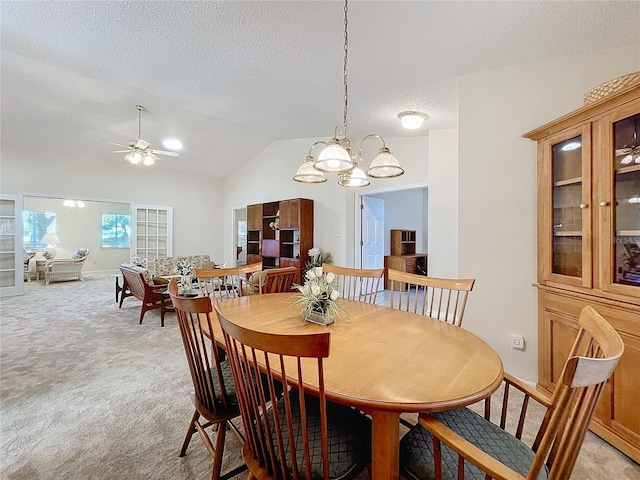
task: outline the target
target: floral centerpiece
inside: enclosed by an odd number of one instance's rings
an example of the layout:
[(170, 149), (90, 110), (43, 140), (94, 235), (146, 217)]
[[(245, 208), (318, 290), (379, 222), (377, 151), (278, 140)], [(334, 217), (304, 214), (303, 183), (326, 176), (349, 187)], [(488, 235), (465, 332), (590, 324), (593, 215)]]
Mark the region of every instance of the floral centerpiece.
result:
[(343, 306), (337, 301), (340, 295), (339, 291), (336, 288), (336, 277), (332, 272), (324, 273), (322, 267), (315, 267), (305, 272), (305, 285), (294, 285), (299, 291), (294, 301), (294, 305), (302, 306), (301, 314), (305, 320), (324, 325), (328, 325), (334, 323), (336, 316), (341, 312), (345, 311)]
[(54, 258), (54, 255), (51, 253), (47, 251), (43, 251), (45, 252), (42, 252), (42, 256), (46, 259), (44, 260), (50, 260)]
[(181, 260), (176, 263), (175, 268), (176, 273), (180, 275), (179, 286), (179, 293), (187, 293), (191, 291), (192, 277), (194, 274), (194, 270), (191, 264), (183, 260)]

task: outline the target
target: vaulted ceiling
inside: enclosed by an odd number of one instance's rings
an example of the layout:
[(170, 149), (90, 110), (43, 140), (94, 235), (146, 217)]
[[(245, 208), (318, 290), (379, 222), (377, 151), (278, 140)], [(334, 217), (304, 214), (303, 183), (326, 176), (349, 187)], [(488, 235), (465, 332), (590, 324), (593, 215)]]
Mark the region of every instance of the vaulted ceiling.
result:
[[(122, 162), (123, 155), (108, 153), (114, 148), (95, 139), (124, 143), (137, 140), (137, 103), (148, 108), (142, 115), (142, 137), (160, 150), (163, 137), (179, 137), (185, 145), (178, 159), (163, 157), (157, 167), (225, 176), (277, 139), (309, 137), (328, 140), (343, 115), (343, 2), (337, 1), (45, 1), (3, 1), (1, 5), (2, 89), (2, 142), (44, 152), (82, 155), (94, 162)], [(353, 137), (373, 132), (387, 136), (424, 135), (429, 130), (457, 126), (457, 77), (494, 68), (640, 42), (640, 1), (469, 1), (356, 1), (349, 2), (349, 128)], [(400, 128), (397, 113), (414, 108), (430, 114), (423, 129), (412, 133)]]

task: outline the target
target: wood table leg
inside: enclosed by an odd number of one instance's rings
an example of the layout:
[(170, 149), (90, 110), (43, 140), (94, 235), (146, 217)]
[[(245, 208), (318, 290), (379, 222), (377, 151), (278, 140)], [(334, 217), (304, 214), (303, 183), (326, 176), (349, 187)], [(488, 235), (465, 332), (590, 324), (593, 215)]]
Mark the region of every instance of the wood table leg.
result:
[(372, 480), (396, 480), (399, 476), (399, 413), (382, 411), (372, 411), (372, 421)]

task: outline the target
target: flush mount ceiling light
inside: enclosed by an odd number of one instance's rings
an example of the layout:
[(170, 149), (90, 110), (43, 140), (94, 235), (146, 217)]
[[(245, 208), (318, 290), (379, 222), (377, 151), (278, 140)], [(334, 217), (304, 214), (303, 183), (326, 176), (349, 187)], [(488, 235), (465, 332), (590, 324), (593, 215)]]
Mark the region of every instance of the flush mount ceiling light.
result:
[(172, 138), (168, 138), (163, 141), (163, 146), (171, 150), (181, 150), (183, 145), (182, 146), (182, 142), (178, 139)]
[(84, 208), (86, 204), (82, 201), (78, 200), (78, 201), (70, 199), (68, 199), (63, 201), (63, 206), (64, 206), (72, 208), (77, 206), (79, 208)]
[[(322, 183), (327, 181), (324, 173), (335, 173), (339, 175), (339, 184), (348, 187), (361, 187), (369, 185), (368, 176), (376, 178), (393, 178), (401, 175), (405, 172), (400, 166), (398, 161), (390, 152), (381, 136), (377, 134), (369, 134), (360, 141), (357, 153), (352, 147), (351, 140), (347, 137), (348, 95), (347, 68), (348, 59), (348, 0), (344, 2), (344, 46), (343, 69), (344, 100), (343, 125), (335, 128), (334, 135), (328, 142), (320, 141), (314, 143), (310, 148), (304, 163), (299, 168), (293, 179), (298, 182), (305, 183)], [(365, 141), (375, 138), (383, 142), (378, 154), (372, 161), (366, 174), (357, 166), (357, 162), (368, 160), (368, 154), (363, 153), (362, 146)], [(325, 146), (316, 160), (312, 154), (313, 148), (320, 144)]]
[(398, 116), (400, 119), (403, 127), (407, 129), (414, 130), (420, 128), (425, 120), (428, 118), (428, 115), (424, 113), (416, 111), (405, 111), (398, 114)]
[(581, 142), (573, 141), (575, 142), (570, 142), (562, 146), (561, 149), (563, 151), (570, 151), (575, 150), (581, 147)]

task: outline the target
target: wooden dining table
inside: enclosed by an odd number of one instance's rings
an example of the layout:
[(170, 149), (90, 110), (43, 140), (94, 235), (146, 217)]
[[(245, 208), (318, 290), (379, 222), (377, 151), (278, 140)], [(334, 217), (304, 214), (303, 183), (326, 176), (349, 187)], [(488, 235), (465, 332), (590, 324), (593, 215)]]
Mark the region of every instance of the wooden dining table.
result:
[[(330, 332), (330, 354), (324, 363), (325, 396), (331, 401), (356, 408), (370, 414), (372, 421), (372, 462), (371, 473), (373, 479), (397, 479), (399, 475), (399, 458), (400, 414), (441, 411), (466, 406), (490, 396), (499, 386), (503, 377), (503, 366), (499, 356), (487, 343), (466, 330), (435, 319), (382, 306), (347, 300), (341, 300), (346, 312), (338, 316), (334, 325), (324, 326), (304, 321), (301, 317), (300, 307), (294, 307), (291, 293), (246, 296), (219, 303), (222, 313), (233, 323), (264, 333), (291, 334)], [(222, 342), (222, 333), (216, 321), (214, 335)], [(310, 388), (318, 379), (309, 378)]]

